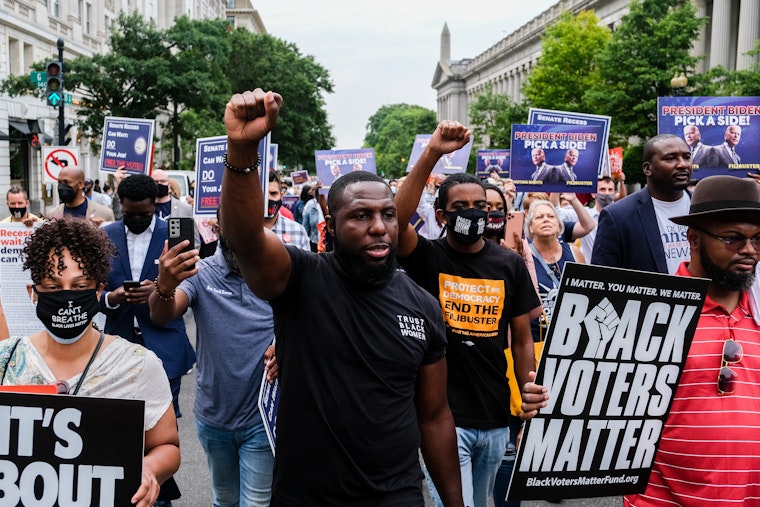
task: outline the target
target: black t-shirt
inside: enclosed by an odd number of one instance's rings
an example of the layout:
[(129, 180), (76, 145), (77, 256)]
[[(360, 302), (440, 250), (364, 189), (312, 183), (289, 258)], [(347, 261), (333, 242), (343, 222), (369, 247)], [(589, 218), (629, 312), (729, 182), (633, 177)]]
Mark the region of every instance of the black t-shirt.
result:
[(415, 402), (416, 382), (420, 367), (440, 360), (445, 356), (446, 343), (441, 311), (435, 300), (399, 270), (384, 287), (370, 288), (353, 284), (336, 271), (332, 254), (318, 255), (288, 247), (292, 262), (292, 271), (285, 292), (270, 302), (273, 309), (281, 391), (277, 423), (277, 444), (271, 505), (304, 506), (326, 505), (345, 506), (373, 506), (424, 505), (421, 487), (422, 476), (418, 454), (420, 439)]
[(447, 333), (448, 398), (456, 425), (465, 428), (489, 429), (507, 426), (510, 413), (509, 407), (510, 391), (506, 376), (507, 365), (504, 350), (508, 346), (507, 335), (510, 318), (527, 313), (540, 305), (524, 261), (518, 254), (487, 240), (483, 249), (474, 254), (464, 254), (454, 251), (444, 238), (430, 241), (418, 235), (418, 245), (410, 256), (399, 261), (413, 279), (438, 299), (443, 312)]

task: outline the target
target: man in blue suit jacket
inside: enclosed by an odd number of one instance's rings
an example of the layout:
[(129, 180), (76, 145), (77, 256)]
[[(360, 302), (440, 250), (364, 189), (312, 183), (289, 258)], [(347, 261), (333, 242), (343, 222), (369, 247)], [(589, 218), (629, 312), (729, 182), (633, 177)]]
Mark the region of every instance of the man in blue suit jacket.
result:
[[(122, 219), (103, 228), (116, 246), (117, 254), (111, 259), (111, 269), (105, 289), (105, 296), (100, 299), (101, 312), (106, 315), (105, 332), (116, 335), (145, 346), (154, 352), (161, 360), (170, 384), (176, 417), (181, 417), (178, 401), (181, 378), (195, 362), (195, 355), (186, 333), (184, 322), (181, 316), (162, 326), (153, 325), (147, 299), (156, 290), (153, 282), (158, 276), (158, 259), (163, 250), (168, 230), (167, 223), (155, 217), (155, 206), (157, 186), (153, 179), (146, 175), (133, 175), (124, 179), (117, 189), (122, 208)], [(172, 506), (171, 501), (181, 495), (175, 483), (171, 478), (164, 483), (155, 506)], [(137, 288), (125, 288), (124, 281), (140, 281)]]
[[(154, 212), (157, 186), (152, 178), (146, 175), (134, 175), (124, 179), (118, 190), (122, 206), (123, 218), (105, 227), (106, 232), (117, 248), (117, 253), (112, 260), (112, 267), (105, 290), (105, 297), (101, 298), (101, 310), (106, 316), (105, 331), (145, 345), (161, 359), (172, 389), (175, 411), (178, 418), (180, 414), (178, 400), (181, 378), (195, 363), (195, 354), (188, 340), (183, 319), (178, 318), (163, 326), (155, 326), (150, 318), (148, 298), (155, 289), (153, 281), (158, 275), (157, 261), (163, 249), (168, 229), (167, 223), (154, 217)], [(126, 290), (124, 284), (128, 280), (140, 281), (140, 287)]]
[(668, 221), (668, 216), (678, 216), (685, 207), (687, 215), (691, 196), (685, 191), (691, 178), (692, 169), (689, 147), (679, 136), (668, 134), (653, 137), (645, 144), (643, 170), (647, 180), (646, 187), (603, 209), (600, 214), (591, 260), (592, 264), (663, 273), (674, 273), (679, 263), (689, 258), (689, 248), (685, 233)]

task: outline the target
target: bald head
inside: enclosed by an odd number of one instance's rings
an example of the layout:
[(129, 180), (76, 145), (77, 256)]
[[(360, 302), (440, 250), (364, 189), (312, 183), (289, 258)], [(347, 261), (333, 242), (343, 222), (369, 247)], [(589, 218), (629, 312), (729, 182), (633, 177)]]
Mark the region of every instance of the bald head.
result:
[[(84, 173), (82, 169), (76, 166), (64, 167), (59, 173), (58, 178), (58, 189), (59, 197), (64, 204), (69, 207), (75, 207), (84, 202), (84, 197), (83, 190), (85, 186), (84, 181)], [(71, 190), (66, 189), (70, 186)]]
[(161, 169), (154, 169), (151, 175), (154, 180), (157, 184), (162, 184), (169, 185), (169, 179), (168, 175), (165, 170)]
[(62, 178), (66, 179), (69, 185), (74, 186), (71, 182), (80, 182), (83, 186), (85, 177), (82, 169), (77, 166), (68, 166), (61, 170), (59, 174), (59, 182)]

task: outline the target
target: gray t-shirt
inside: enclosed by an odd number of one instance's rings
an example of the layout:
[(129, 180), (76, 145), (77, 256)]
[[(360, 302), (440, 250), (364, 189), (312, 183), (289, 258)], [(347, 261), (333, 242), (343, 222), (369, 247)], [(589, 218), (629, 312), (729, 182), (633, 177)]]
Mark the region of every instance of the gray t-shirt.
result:
[(196, 350), (197, 360), (197, 387), (194, 410), (195, 416), (204, 424), (227, 431), (236, 431), (250, 428), (262, 422), (258, 404), (259, 389), (264, 370), (263, 354), (274, 339), (272, 310), (268, 303), (258, 298), (252, 293), (239, 273), (230, 271), (219, 249), (214, 255), (201, 261), (199, 272), (194, 276), (183, 281), (178, 288), (186, 294), (195, 317), (197, 332)]

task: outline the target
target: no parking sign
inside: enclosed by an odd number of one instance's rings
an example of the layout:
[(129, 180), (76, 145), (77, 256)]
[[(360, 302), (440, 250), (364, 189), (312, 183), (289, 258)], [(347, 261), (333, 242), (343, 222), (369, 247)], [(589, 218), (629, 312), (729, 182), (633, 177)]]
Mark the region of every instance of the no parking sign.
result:
[(43, 158), (43, 183), (57, 183), (59, 174), (62, 169), (73, 166), (79, 166), (80, 152), (78, 147), (70, 147), (45, 146), (42, 148)]

